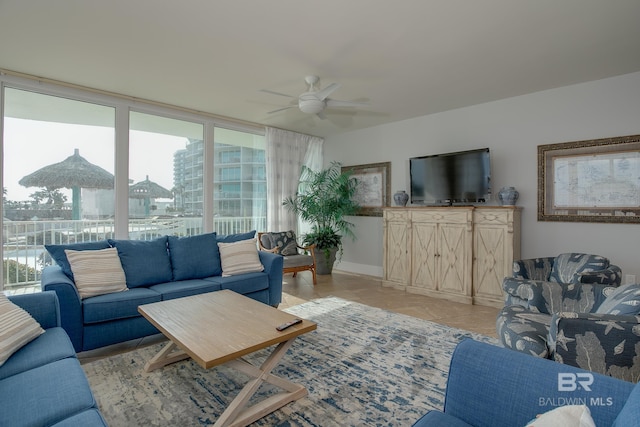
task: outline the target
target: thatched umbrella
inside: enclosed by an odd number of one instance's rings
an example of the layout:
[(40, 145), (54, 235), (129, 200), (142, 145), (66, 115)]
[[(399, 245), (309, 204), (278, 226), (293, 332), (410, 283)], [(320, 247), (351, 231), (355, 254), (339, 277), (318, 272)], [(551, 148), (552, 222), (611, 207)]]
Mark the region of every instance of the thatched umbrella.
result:
[(44, 187), (50, 189), (67, 188), (72, 189), (72, 217), (75, 221), (80, 219), (81, 194), (80, 188), (107, 189), (114, 189), (114, 176), (104, 169), (87, 161), (86, 159), (79, 155), (79, 149), (75, 149), (74, 154), (61, 162), (46, 166), (22, 178), (19, 182), (20, 185), (27, 187)]
[(145, 215), (149, 215), (150, 205), (150, 198), (164, 198), (173, 199), (173, 193), (156, 183), (149, 180), (149, 176), (147, 175), (145, 180), (132, 185), (129, 188), (129, 194), (130, 198), (144, 199)]

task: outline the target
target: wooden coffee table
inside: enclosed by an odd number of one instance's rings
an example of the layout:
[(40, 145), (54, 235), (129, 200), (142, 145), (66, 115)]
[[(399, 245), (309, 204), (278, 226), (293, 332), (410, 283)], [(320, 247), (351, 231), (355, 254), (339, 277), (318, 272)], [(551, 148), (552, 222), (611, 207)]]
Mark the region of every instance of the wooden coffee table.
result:
[[(275, 327), (297, 317), (229, 290), (213, 292), (138, 306), (138, 311), (164, 334), (171, 341), (144, 366), (147, 372), (190, 357), (205, 369), (225, 363), (253, 378), (245, 386), (218, 419), (214, 426), (245, 426), (289, 403), (307, 395), (306, 387), (274, 375), (271, 372), (286, 353), (297, 336), (315, 330), (317, 326), (314, 322), (306, 320), (283, 331), (277, 331)], [(264, 381), (285, 390), (248, 407), (248, 402)], [(243, 360), (243, 356), (273, 345), (277, 345), (260, 367)]]

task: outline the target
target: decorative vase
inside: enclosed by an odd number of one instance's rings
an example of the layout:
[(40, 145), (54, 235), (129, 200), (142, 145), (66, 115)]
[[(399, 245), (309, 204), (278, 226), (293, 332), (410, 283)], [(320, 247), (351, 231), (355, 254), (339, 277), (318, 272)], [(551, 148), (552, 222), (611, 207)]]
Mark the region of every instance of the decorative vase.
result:
[(519, 196), (519, 192), (514, 187), (510, 186), (508, 187), (504, 187), (499, 191), (498, 196), (501, 204), (505, 206), (511, 206), (515, 205), (517, 200)]
[(408, 202), (409, 196), (404, 190), (400, 190), (395, 193), (393, 197), (394, 201), (397, 206), (406, 206), (407, 202)]

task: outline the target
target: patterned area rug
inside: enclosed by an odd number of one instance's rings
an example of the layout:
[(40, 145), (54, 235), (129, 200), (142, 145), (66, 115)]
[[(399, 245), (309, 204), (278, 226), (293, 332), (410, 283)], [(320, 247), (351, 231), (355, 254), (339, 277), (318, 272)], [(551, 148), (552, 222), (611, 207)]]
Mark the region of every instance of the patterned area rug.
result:
[[(498, 342), (492, 338), (333, 297), (328, 297), (292, 307), (285, 311), (318, 322), (317, 330), (299, 337), (274, 372), (307, 387), (309, 395), (286, 406), (253, 424), (257, 426), (409, 426), (429, 410), (442, 408), (449, 362), (453, 350), (459, 341), (468, 337), (491, 343)], [(206, 371), (189, 359), (145, 374), (142, 366), (165, 344), (157, 344), (83, 365), (103, 415), (111, 427), (152, 426), (211, 426), (249, 378), (223, 365)], [(248, 357), (254, 364), (265, 358), (268, 352), (260, 351)], [(264, 387), (258, 394), (262, 396), (279, 391)]]

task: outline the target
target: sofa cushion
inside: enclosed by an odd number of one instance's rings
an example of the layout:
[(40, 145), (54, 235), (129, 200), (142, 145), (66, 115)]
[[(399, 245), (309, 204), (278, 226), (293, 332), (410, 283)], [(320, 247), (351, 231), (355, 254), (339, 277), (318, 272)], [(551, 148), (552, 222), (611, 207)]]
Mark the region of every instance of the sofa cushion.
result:
[(218, 243), (231, 243), (240, 241), (244, 240), (253, 239), (255, 236), (256, 230), (252, 230), (245, 233), (241, 233), (225, 235), (216, 235), (216, 239)]
[(412, 427), (474, 427), (469, 424), (455, 417), (436, 410), (432, 410), (419, 419)]
[(636, 424), (640, 418), (640, 383), (637, 383), (631, 392), (626, 402), (621, 410), (618, 414), (612, 426), (613, 427), (623, 427), (632, 426)]
[(601, 314), (630, 315), (636, 315), (640, 314), (640, 284), (634, 284), (617, 288), (605, 299), (595, 312)]
[(218, 243), (221, 259), (222, 269), (223, 271), (222, 276), (229, 276), (251, 272), (263, 271), (264, 267), (260, 261), (255, 239), (245, 240), (230, 243)]
[(0, 389), (0, 425), (16, 427), (23, 426), (49, 426), (85, 410), (95, 407), (95, 401), (84, 373), (77, 359), (73, 358), (67, 358), (17, 374), (3, 380)]
[(173, 280), (177, 281), (181, 280), (196, 279), (212, 276), (221, 275), (222, 271), (219, 251), (216, 238), (216, 233), (211, 233), (184, 237), (168, 236), (168, 243), (169, 251), (173, 273)]
[(592, 271), (596, 271), (606, 269), (609, 265), (608, 259), (602, 256), (578, 253), (565, 253), (557, 256), (555, 260), (550, 274), (549, 281), (560, 283), (577, 283), (579, 279), (578, 273)]
[(0, 380), (13, 375), (59, 360), (71, 357), (77, 357), (74, 348), (66, 332), (60, 327), (45, 329), (45, 332), (21, 348), (0, 367)]
[(194, 279), (190, 280), (186, 280), (164, 283), (151, 286), (149, 289), (155, 291), (161, 295), (162, 300), (166, 300), (216, 291), (221, 289), (221, 285), (213, 282), (200, 279)]
[(16, 352), (31, 341), (45, 332), (38, 322), (26, 311), (16, 305), (9, 300), (4, 293), (0, 292), (0, 367)]
[(69, 278), (74, 279), (72, 271), (66, 256), (65, 251), (67, 249), (79, 251), (84, 250), (97, 250), (109, 248), (110, 244), (106, 239), (101, 241), (89, 242), (61, 245), (45, 245), (45, 248), (56, 263)]
[(133, 288), (126, 292), (102, 295), (85, 299), (82, 305), (84, 324), (88, 324), (127, 318), (140, 316), (137, 308), (139, 305), (161, 301), (161, 295), (158, 293), (147, 288)]
[(268, 275), (263, 272), (254, 272), (240, 275), (230, 276), (219, 276), (203, 279), (206, 281), (210, 281), (219, 285), (221, 289), (228, 289), (244, 295), (254, 292), (267, 289), (269, 288), (269, 284)]
[(108, 240), (111, 245), (117, 248), (121, 263), (125, 272), (127, 287), (132, 288), (167, 282), (172, 280), (172, 274), (171, 263), (167, 248), (167, 236), (162, 237), (151, 241), (131, 240)]
[(77, 251), (66, 249), (65, 252), (74, 275), (74, 281), (81, 299), (94, 296), (110, 293), (126, 291), (127, 290), (125, 274), (116, 248), (107, 248), (107, 249), (88, 251)]

